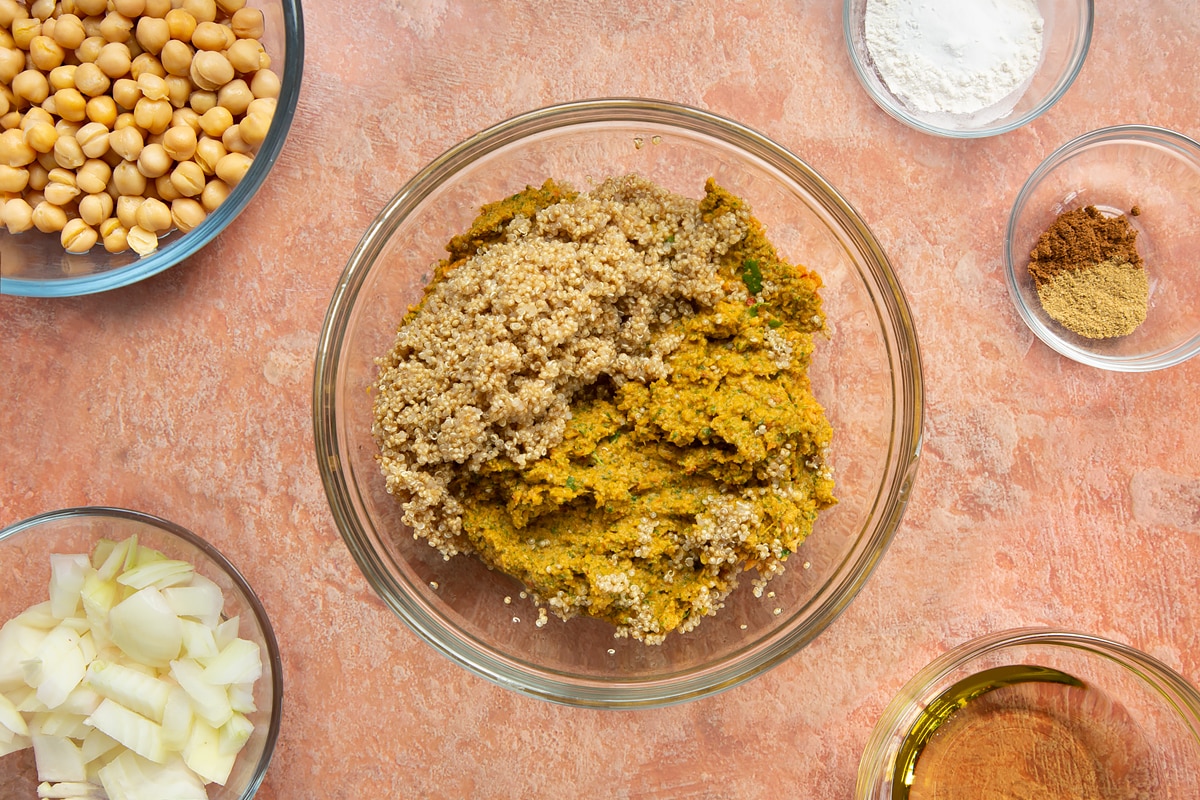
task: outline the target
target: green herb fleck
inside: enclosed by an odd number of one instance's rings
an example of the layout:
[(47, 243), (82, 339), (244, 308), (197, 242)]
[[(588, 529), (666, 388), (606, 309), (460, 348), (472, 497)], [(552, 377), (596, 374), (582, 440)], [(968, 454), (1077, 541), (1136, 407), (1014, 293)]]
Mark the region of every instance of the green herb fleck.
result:
[(776, 329), (782, 326), (782, 321), (778, 319), (772, 319), (768, 321), (769, 328)]
[(751, 307), (750, 307), (748, 311), (748, 315), (753, 318), (758, 316), (759, 310), (759, 304), (757, 304)]
[(741, 279), (751, 293), (756, 295), (762, 291), (763, 280), (758, 260), (753, 259), (746, 259), (742, 264)]
[(566, 480), (566, 488), (573, 491), (577, 489), (578, 487), (577, 481), (575, 480), (574, 476), (568, 476)]

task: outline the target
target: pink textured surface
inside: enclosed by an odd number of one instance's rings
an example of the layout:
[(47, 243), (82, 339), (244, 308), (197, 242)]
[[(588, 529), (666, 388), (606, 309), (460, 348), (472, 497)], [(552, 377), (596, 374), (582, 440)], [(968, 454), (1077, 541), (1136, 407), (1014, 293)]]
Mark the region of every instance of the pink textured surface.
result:
[[(291, 138), (263, 190), (231, 228), (191, 261), (143, 283), (107, 294), (61, 301), (0, 297), (0, 526), (59, 506), (122, 505), (165, 516), (209, 538), (240, 567), (265, 602), (283, 647), (286, 717), (262, 799), (467, 796), (776, 797), (789, 790), (817, 800), (850, 796), (861, 750), (882, 707), (908, 677), (944, 649), (985, 632), (1029, 623), (1066, 626), (1126, 641), (1200, 681), (1200, 359), (1145, 376), (1102, 373), (1058, 357), (1023, 327), (1001, 281), (1002, 228), (1023, 179), (1054, 147), (1087, 130), (1127, 122), (1155, 124), (1197, 136), (1200, 18), (1187, 0), (1099, 5), (1091, 53), (1075, 86), (1042, 120), (999, 138), (959, 142), (920, 135), (885, 116), (859, 87), (844, 50), (839, 4), (743, 2), (379, 2), (307, 4), (305, 84)], [(311, 434), (311, 363), (329, 297), (356, 240), (388, 197), (443, 149), (504, 117), (554, 102), (604, 95), (650, 96), (702, 107), (764, 132), (811, 164), (859, 211), (889, 254), (912, 305), (925, 362), (927, 437), (914, 495), (892, 547), (856, 601), (814, 644), (766, 675), (715, 697), (667, 709), (616, 713), (571, 709), (523, 698), (470, 675), (421, 642), (374, 596), (338, 537), (317, 474)]]

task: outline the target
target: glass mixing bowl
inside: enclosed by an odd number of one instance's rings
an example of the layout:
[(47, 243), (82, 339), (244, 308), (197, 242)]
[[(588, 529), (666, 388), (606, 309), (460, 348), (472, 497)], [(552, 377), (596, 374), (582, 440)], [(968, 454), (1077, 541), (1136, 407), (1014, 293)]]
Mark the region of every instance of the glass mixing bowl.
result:
[(843, 0), (843, 29), (850, 60), (859, 80), (869, 95), (887, 114), (919, 131), (952, 138), (976, 138), (997, 135), (1014, 130), (1036, 119), (1052, 107), (1070, 88), (1083, 66), (1090, 44), (1094, 15), (1093, 0), (1035, 0), (1044, 24), (1041, 54), (1036, 70), (1028, 82), (992, 106), (970, 114), (925, 111), (891, 89), (881, 75), (868, 46), (865, 23), (868, 0)]
[[(1009, 292), (1023, 321), (1040, 340), (1057, 352), (1080, 363), (1111, 371), (1144, 372), (1175, 366), (1200, 353), (1200, 271), (1195, 267), (1200, 255), (1200, 143), (1181, 134), (1149, 125), (1121, 125), (1088, 132), (1060, 146), (1033, 172), (1019, 192), (1010, 214), (1004, 242), (1004, 271)], [(1145, 321), (1126, 336), (1101, 339), (1084, 338), (1057, 322), (1043, 308), (1029, 270), (1030, 253), (1059, 214), (1092, 205), (1107, 216), (1124, 216), (1137, 232), (1136, 249), (1144, 261), (1150, 288)]]
[[(918, 349), (908, 305), (880, 245), (848, 203), (807, 164), (760, 134), (709, 113), (661, 102), (620, 99), (583, 101), (533, 111), (487, 129), (448, 151), (410, 180), (378, 215), (354, 251), (333, 295), (316, 355), (313, 422), (321, 474), (338, 529), (377, 594), (423, 639), (471, 671), (519, 692), (564, 703), (608, 707), (652, 706), (698, 697), (735, 685), (783, 661), (816, 637), (853, 598), (888, 545), (907, 501), (918, 459), (922, 425), (922, 382)], [(553, 177), (585, 189), (614, 174), (637, 173), (677, 193), (699, 198), (708, 177), (747, 200), (783, 255), (820, 273), (830, 336), (819, 339), (809, 375), (835, 429), (832, 456), (839, 503), (821, 515), (813, 532), (763, 598), (752, 597), (748, 580), (727, 599), (725, 609), (686, 635), (671, 634), (660, 647), (613, 637), (612, 625), (583, 617), (535, 626), (536, 609), (513, 580), (466, 556), (446, 560), (401, 523), (401, 507), (387, 492), (376, 460), (370, 387), (378, 375), (374, 359), (389, 351), (405, 310), (418, 300), (450, 237), (467, 229), (482, 205)]]
[[(1118, 797), (1193, 798), (1200, 794), (1200, 694), (1181, 676), (1160, 661), (1125, 645), (1084, 633), (1040, 628), (1022, 628), (994, 633), (955, 647), (919, 671), (888, 705), (874, 729), (860, 763), (855, 800), (902, 800), (906, 798), (968, 796), (953, 792), (953, 780), (988, 774), (997, 797)], [(1040, 782), (1060, 785), (1055, 795), (1029, 790)], [(1002, 787), (1013, 778), (1025, 788), (1005, 792)], [(1026, 770), (1041, 757), (1046, 771)], [(934, 768), (943, 778), (939, 785), (926, 771)], [(982, 713), (970, 708), (973, 703), (986, 703)], [(979, 745), (988, 736), (1000, 746)], [(932, 754), (929, 768), (922, 763), (927, 753)]]
[[(91, 554), (100, 538), (122, 541), (135, 534), (139, 542), (172, 558), (189, 561), (199, 573), (221, 587), (225, 601), (223, 618), (239, 617), (238, 637), (257, 643), (262, 654), (263, 673), (254, 686), (255, 711), (247, 715), (254, 727), (225, 785), (211, 784), (207, 787), (209, 800), (249, 800), (255, 795), (266, 774), (280, 730), (283, 692), (281, 655), (267, 613), (244, 577), (220, 552), (197, 535), (169, 521), (138, 511), (101, 507), (82, 507), (52, 511), (21, 521), (0, 530), (0, 625), (36, 603), (46, 601), (51, 572), (50, 554)], [(0, 757), (0, 798), (37, 797), (37, 775), (31, 748)]]
[(160, 238), (159, 249), (142, 258), (132, 251), (115, 254), (107, 252), (101, 243), (82, 255), (64, 253), (58, 234), (43, 234), (35, 229), (13, 236), (0, 224), (0, 294), (51, 297), (84, 295), (119, 288), (158, 274), (195, 254), (226, 228), (247, 206), (263, 184), (280, 153), (289, 132), (300, 92), (304, 55), (304, 35), (301, 0), (248, 0), (247, 5), (262, 10), (264, 17), (263, 45), (271, 56), (271, 67), (282, 79), (277, 107), (265, 140), (261, 143), (250, 169), (221, 205), (186, 235), (175, 231)]

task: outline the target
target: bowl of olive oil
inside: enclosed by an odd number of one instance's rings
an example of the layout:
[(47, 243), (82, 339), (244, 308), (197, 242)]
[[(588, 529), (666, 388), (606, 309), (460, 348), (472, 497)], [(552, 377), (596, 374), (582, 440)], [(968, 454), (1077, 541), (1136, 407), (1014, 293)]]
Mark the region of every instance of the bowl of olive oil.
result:
[(1200, 693), (1168, 665), (1125, 645), (1085, 634), (1047, 629), (1022, 629), (1000, 632), (959, 646), (930, 663), (902, 688), (878, 720), (860, 764), (855, 797), (859, 800), (946, 800), (965, 797), (992, 800), (1122, 800), (1200, 797)]

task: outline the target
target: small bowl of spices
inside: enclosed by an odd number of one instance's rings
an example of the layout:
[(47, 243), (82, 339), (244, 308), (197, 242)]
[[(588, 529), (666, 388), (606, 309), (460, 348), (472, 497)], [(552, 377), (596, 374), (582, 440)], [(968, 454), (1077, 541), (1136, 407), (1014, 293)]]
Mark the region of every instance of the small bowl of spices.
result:
[(1017, 196), (1008, 224), (1005, 243), (1005, 268), (1009, 289), (1020, 315), (1036, 336), (1057, 352), (1084, 364), (1116, 371), (1150, 371), (1178, 364), (1200, 352), (1200, 276), (1194, 266), (1200, 254), (1200, 144), (1187, 137), (1165, 129), (1127, 124), (1087, 133), (1061, 146), (1036, 169)]
[(855, 800), (923, 800), (952, 797), (1023, 798), (1084, 798), (1091, 800), (1197, 797), (1200, 793), (1200, 693), (1167, 664), (1125, 645), (1084, 633), (1030, 628), (998, 632), (960, 645), (931, 662), (901, 689), (877, 721), (860, 763)]
[(887, 114), (923, 132), (947, 137), (970, 138), (997, 135), (1023, 126), (1051, 108), (1072, 84), (1082, 67), (1090, 44), (1093, 21), (1092, 0), (845, 0), (843, 8), (844, 35), (853, 67), (868, 94)]

